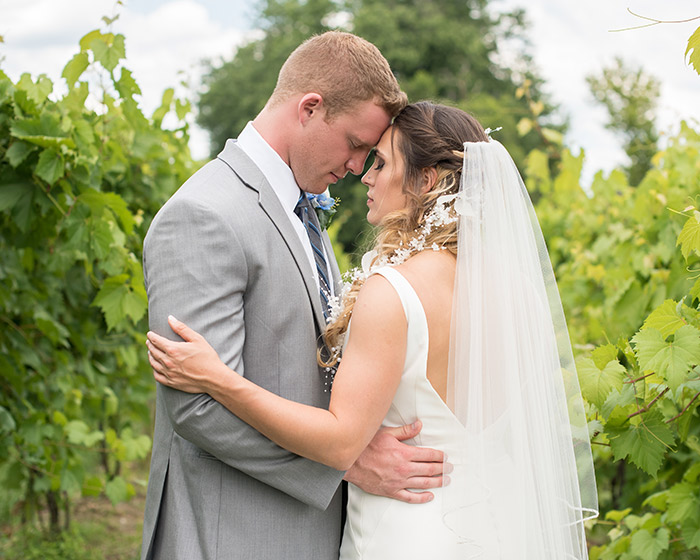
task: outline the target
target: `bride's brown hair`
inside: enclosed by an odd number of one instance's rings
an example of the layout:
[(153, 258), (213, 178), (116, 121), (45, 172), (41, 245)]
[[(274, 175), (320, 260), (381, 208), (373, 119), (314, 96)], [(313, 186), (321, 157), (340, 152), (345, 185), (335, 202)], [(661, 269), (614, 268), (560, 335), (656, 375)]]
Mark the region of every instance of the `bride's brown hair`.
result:
[[(388, 258), (398, 249), (409, 249), (409, 244), (440, 196), (458, 193), (463, 163), (463, 142), (487, 141), (488, 137), (480, 123), (472, 116), (457, 108), (421, 101), (407, 106), (397, 115), (392, 124), (391, 133), (392, 151), (398, 149), (404, 161), (403, 192), (407, 198), (407, 206), (384, 217), (379, 227), (374, 248), (376, 254), (374, 263), (383, 257)], [(347, 329), (354, 305), (364, 279), (356, 279), (343, 297), (343, 307), (338, 317), (327, 328), (324, 336), (327, 347), (333, 350), (329, 363), (319, 360), (324, 365), (331, 365), (337, 362), (342, 338)], [(457, 223), (454, 222), (432, 229), (425, 239), (424, 248), (430, 248), (436, 245), (456, 255), (457, 247)], [(435, 183), (427, 192), (422, 193), (424, 171), (432, 168), (438, 172)]]

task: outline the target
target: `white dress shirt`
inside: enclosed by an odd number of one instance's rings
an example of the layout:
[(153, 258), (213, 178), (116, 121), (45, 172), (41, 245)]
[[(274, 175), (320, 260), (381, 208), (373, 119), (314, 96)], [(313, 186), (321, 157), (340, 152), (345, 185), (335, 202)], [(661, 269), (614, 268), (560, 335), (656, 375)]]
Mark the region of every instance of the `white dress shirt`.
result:
[[(293, 173), (289, 167), (259, 133), (250, 121), (246, 126), (237, 138), (237, 144), (262, 172), (277, 196), (304, 248), (316, 283), (320, 290), (319, 280), (314, 255), (308, 235), (302, 222), (293, 211), (302, 192), (295, 180)], [(332, 279), (329, 263), (329, 259), (326, 249), (322, 247), (326, 258), (327, 278)], [(335, 289), (331, 280), (330, 287), (332, 293)]]

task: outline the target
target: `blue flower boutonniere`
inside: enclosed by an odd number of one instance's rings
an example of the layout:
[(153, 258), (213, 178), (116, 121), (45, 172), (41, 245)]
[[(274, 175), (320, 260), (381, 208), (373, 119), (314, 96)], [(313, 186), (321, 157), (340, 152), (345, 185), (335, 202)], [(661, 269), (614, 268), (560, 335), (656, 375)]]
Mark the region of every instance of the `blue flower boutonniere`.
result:
[(337, 211), (337, 207), (339, 200), (328, 195), (326, 190), (326, 192), (318, 194), (305, 193), (315, 211), (321, 227), (324, 231), (330, 224), (333, 217)]

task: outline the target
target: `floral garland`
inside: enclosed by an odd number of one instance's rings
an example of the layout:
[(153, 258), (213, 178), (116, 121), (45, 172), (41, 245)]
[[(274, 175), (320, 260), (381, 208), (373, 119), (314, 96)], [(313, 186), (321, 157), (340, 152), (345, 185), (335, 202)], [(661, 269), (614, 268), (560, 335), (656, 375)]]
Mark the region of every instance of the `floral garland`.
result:
[[(363, 255), (360, 267), (356, 267), (346, 272), (343, 276), (343, 285), (339, 294), (329, 298), (329, 309), (328, 324), (336, 321), (340, 316), (344, 308), (344, 299), (352, 284), (357, 281), (363, 282), (377, 269), (387, 265), (397, 266), (403, 263), (413, 255), (426, 250), (440, 251), (445, 248), (434, 243), (430, 247), (426, 247), (426, 238), (436, 229), (457, 221), (459, 215), (469, 215), (470, 211), (465, 197), (460, 193), (440, 196), (431, 210), (425, 217), (423, 224), (415, 230), (414, 234), (405, 246), (403, 242), (390, 255), (386, 255), (376, 260), (376, 251), (372, 250)], [(339, 353), (340, 348), (333, 348), (333, 353)]]

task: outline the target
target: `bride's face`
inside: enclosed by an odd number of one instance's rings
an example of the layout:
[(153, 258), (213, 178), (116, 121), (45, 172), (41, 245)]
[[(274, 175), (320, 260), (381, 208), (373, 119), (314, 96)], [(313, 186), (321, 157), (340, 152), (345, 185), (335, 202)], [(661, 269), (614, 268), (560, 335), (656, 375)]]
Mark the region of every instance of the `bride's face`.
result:
[[(384, 133), (376, 147), (372, 167), (362, 178), (362, 182), (368, 187), (367, 200), (368, 209), (367, 220), (371, 225), (378, 225), (388, 213), (405, 208), (407, 204), (407, 198), (402, 189), (404, 172), (404, 159), (399, 150), (392, 147), (391, 126)], [(396, 131), (394, 135), (394, 144), (397, 145), (400, 132)]]

